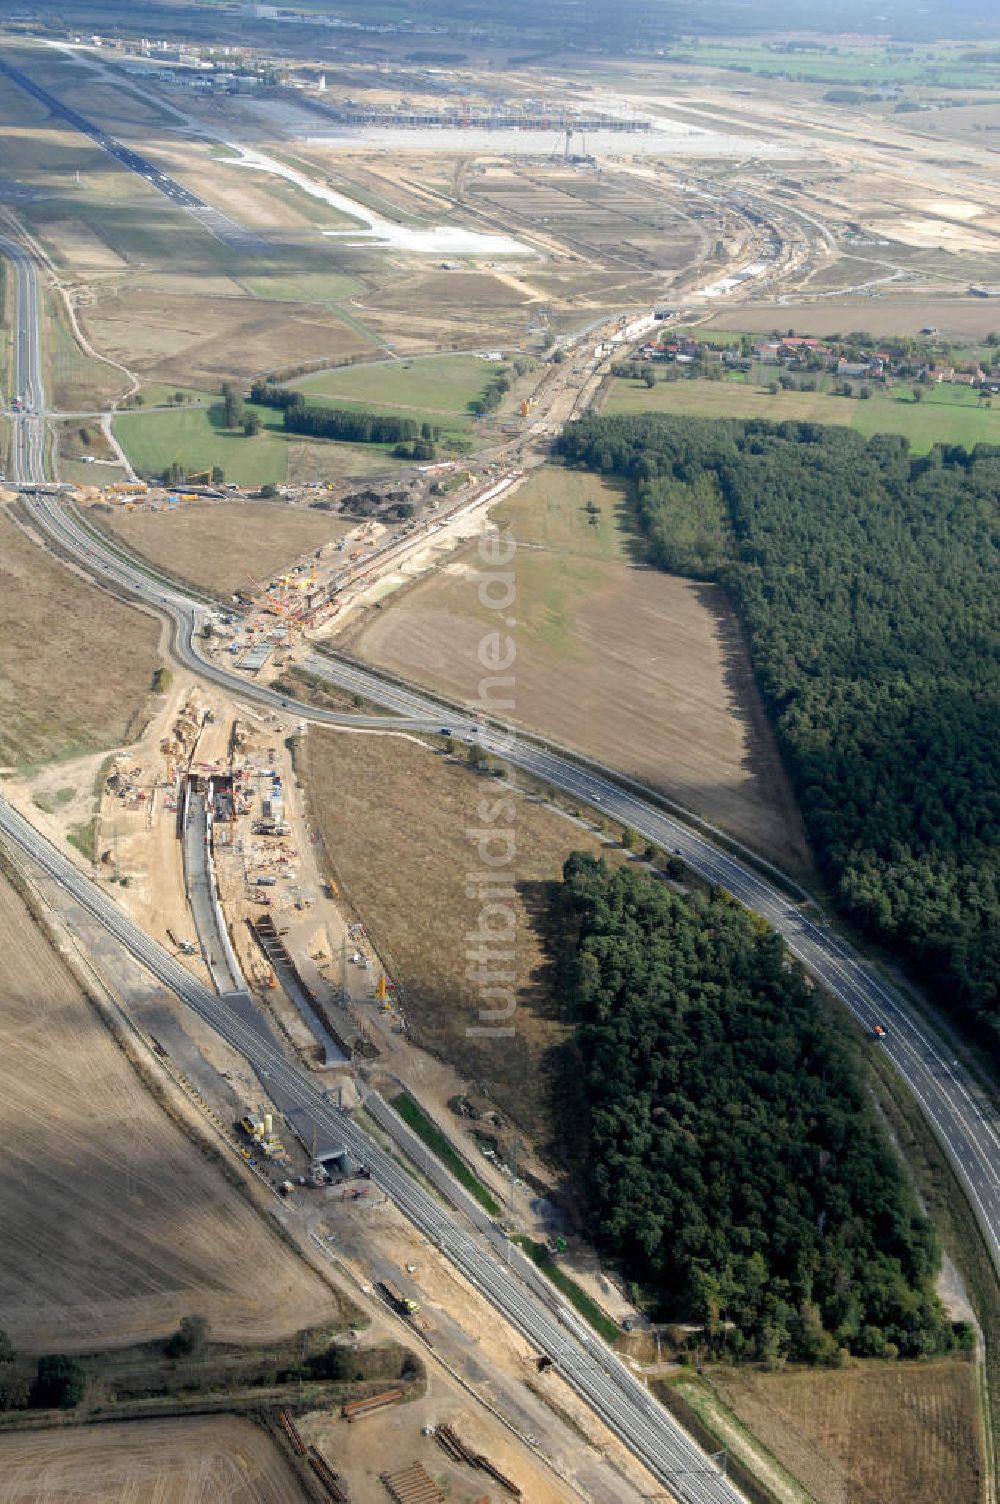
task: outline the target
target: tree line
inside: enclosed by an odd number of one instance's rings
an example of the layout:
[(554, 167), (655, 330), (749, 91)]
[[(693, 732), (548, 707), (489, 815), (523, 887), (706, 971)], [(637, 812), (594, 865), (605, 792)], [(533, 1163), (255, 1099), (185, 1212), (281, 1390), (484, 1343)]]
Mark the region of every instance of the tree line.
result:
[(680, 895), (650, 876), (578, 853), (569, 858), (553, 902), (556, 997), (573, 1035), (564, 1057), (560, 1112), (577, 1182), (586, 1196), (598, 1240), (665, 1318), (699, 1323), (698, 1345), (770, 1363), (789, 1357), (808, 1363), (839, 1363), (848, 1354), (889, 1357), (931, 1354), (969, 1343), (969, 1332), (948, 1322), (933, 1290), (940, 1251), (863, 1084), (857, 1056), (775, 934), (719, 889)]
[(656, 417), (587, 418), (568, 426), (558, 446), (568, 462), (627, 477), (655, 563), (673, 572), (722, 581), (746, 630), (755, 672), (819, 860), (841, 907), (872, 936), (902, 952), (943, 1004), (974, 1024), (994, 1048), (1000, 1024), (1000, 898), (998, 892), (1000, 673), (996, 611), (1000, 448), (937, 446), (927, 456), (913, 457), (904, 438), (810, 424)]
[[(251, 386), (250, 399), (252, 403), (282, 410), (285, 431), (309, 436), (336, 440), (342, 442), (384, 444), (433, 445), (435, 434), (426, 423), (422, 425), (413, 419), (394, 415), (383, 415), (357, 410), (336, 408), (307, 403), (303, 393), (260, 380)], [(433, 449), (427, 455), (410, 453), (413, 458), (432, 457)]]

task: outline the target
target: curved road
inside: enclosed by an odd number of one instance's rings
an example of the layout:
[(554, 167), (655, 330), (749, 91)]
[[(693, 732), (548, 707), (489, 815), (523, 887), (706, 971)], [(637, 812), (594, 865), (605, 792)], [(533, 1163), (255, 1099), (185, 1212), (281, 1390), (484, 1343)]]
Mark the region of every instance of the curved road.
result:
[[(488, 751), (632, 827), (648, 840), (677, 853), (706, 880), (721, 885), (780, 932), (793, 955), (870, 1030), (877, 1021), (889, 1028), (883, 1047), (916, 1098), (956, 1169), (978, 1219), (995, 1265), (1000, 1269), (1000, 1119), (969, 1076), (902, 997), (863, 963), (832, 931), (808, 918), (779, 888), (638, 793), (626, 792), (609, 776), (494, 725), (484, 727), (426, 696), (328, 655), (309, 654), (308, 670), (395, 713), (393, 719), (314, 709), (203, 658), (198, 637), (211, 608), (91, 531), (76, 512), (43, 495), (25, 501), (30, 518), (58, 549), (109, 587), (167, 614), (173, 623), (173, 652), (188, 668), (238, 696), (319, 724), (359, 728), (450, 728), (456, 736), (477, 737)], [(396, 1202), (533, 1342), (554, 1357), (568, 1380), (683, 1504), (734, 1504), (740, 1497), (615, 1356), (563, 1307), (530, 1265), (456, 1185), (447, 1193), (479, 1230), (479, 1240), (464, 1232), (350, 1120), (334, 1110), (308, 1077), (146, 935), (84, 874), (40, 837), (24, 819), (0, 801), (0, 832), (57, 877), (112, 933), (251, 1062), (280, 1100), (303, 1107), (370, 1164)], [(19, 247), (0, 243), (18, 268), (19, 336), (35, 324), (34, 338), (25, 333), (21, 372), (33, 404), (42, 407), (33, 267)], [(36, 481), (29, 440), (15, 448), (17, 480)]]
[[(347, 1116), (334, 1107), (305, 1070), (287, 1060), (270, 1035), (262, 1017), (248, 1024), (234, 998), (218, 997), (130, 919), (96, 883), (38, 833), (17, 811), (0, 798), (0, 837), (32, 859), (69, 892), (119, 942), (250, 1063), (281, 1110), (303, 1109), (322, 1136), (344, 1143), (354, 1157), (371, 1167), (375, 1179), (405, 1214), (529, 1341), (552, 1358), (564, 1378), (682, 1504), (741, 1504), (743, 1499), (623, 1363), (560, 1301), (557, 1293), (462, 1188), (439, 1170), (435, 1179), (463, 1217), (462, 1223)], [(392, 1110), (380, 1103), (382, 1118)]]
[(333, 685), (395, 712), (397, 719), (316, 709), (241, 678), (225, 666), (208, 662), (199, 651), (197, 635), (208, 609), (176, 586), (149, 574), (142, 562), (114, 548), (89, 530), (75, 512), (51, 497), (38, 497), (25, 503), (33, 519), (58, 548), (115, 588), (170, 614), (174, 624), (174, 652), (187, 667), (236, 695), (276, 709), (286, 709), (313, 723), (355, 728), (440, 729), (446, 726), (456, 737), (478, 738), (484, 747), (511, 764), (615, 818), (665, 850), (676, 852), (703, 878), (722, 887), (775, 928), (809, 973), (840, 1000), (869, 1034), (881, 1022), (888, 1034), (876, 1047), (885, 1051), (913, 1094), (950, 1159), (969, 1198), (996, 1268), (1000, 1271), (1000, 1117), (971, 1076), (914, 1008), (827, 926), (817, 922), (763, 876), (638, 793), (625, 790), (610, 776), (495, 725), (483, 726), (422, 693), (387, 682), (374, 673), (325, 654), (309, 653), (304, 666)]

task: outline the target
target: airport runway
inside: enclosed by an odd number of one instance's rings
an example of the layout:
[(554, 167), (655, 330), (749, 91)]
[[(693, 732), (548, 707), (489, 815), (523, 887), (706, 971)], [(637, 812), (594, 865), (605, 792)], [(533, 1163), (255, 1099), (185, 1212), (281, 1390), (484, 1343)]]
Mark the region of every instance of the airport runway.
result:
[(143, 155), (119, 140), (65, 103), (21, 70), (0, 59), (0, 72), (48, 108), (53, 116), (89, 138), (122, 166), (143, 178), (156, 190), (178, 207), (192, 213), (209, 232), (236, 251), (245, 254), (265, 253), (270, 249), (260, 235), (239, 225), (197, 196)]

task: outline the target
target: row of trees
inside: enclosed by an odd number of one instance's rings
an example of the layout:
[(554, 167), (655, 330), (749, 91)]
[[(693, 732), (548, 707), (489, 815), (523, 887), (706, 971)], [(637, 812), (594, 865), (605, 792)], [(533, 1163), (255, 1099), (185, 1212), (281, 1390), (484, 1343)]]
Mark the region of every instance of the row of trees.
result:
[(756, 673), (820, 861), (843, 907), (873, 935), (902, 949), (944, 1003), (979, 1023), (994, 1044), (1000, 1025), (997, 979), (1000, 974), (1000, 781), (996, 752), (1000, 737), (1000, 667), (996, 623), (1000, 448), (937, 447), (924, 457), (911, 457), (904, 438), (808, 424), (621, 417), (585, 419), (568, 427), (559, 443), (566, 460), (631, 478), (638, 515), (659, 565), (672, 571), (721, 580), (745, 626)]
[(46, 1355), (38, 1358), (33, 1379), (15, 1372), (13, 1367), (17, 1354), (8, 1333), (0, 1328), (0, 1410), (27, 1408), (45, 1409), (58, 1408), (71, 1409), (83, 1399), (86, 1385), (86, 1372), (78, 1361), (66, 1355)]
[(399, 457), (427, 460), (434, 457), (436, 440), (440, 437), (440, 430), (427, 423), (408, 418), (307, 404), (303, 393), (262, 380), (252, 384), (250, 395), (253, 403), (281, 410), (286, 431), (345, 442), (393, 444)]
[(933, 1291), (939, 1249), (860, 1079), (859, 1063), (775, 935), (721, 891), (680, 896), (652, 877), (578, 853), (569, 858), (554, 904), (557, 998), (574, 1029), (559, 1097), (577, 1180), (586, 1195), (600, 1243), (654, 1299), (664, 1317), (701, 1323), (711, 1344), (736, 1356), (835, 1364), (846, 1352), (869, 1356), (913, 1356), (947, 1350), (969, 1336), (948, 1323)]
[(412, 443), (421, 438), (420, 425), (415, 420), (394, 415), (380, 415), (362, 411), (303, 405), (285, 406), (283, 420), (286, 431), (309, 436), (363, 444), (387, 444)]

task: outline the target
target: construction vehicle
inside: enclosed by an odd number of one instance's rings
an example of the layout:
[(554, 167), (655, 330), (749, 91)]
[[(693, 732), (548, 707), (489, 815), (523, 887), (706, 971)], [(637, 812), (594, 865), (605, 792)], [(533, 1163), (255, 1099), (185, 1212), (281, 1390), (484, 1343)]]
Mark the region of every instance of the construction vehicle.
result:
[(212, 470), (208, 469), (200, 472), (193, 473), (187, 476), (187, 484), (208, 484), (212, 478)]
[(192, 942), (178, 939), (173, 930), (168, 928), (166, 931), (167, 938), (174, 947), (183, 954), (188, 955), (196, 954), (197, 948)]
[(399, 1314), (406, 1315), (415, 1315), (419, 1310), (419, 1303), (409, 1297), (405, 1296), (391, 1280), (379, 1280), (379, 1288)]

